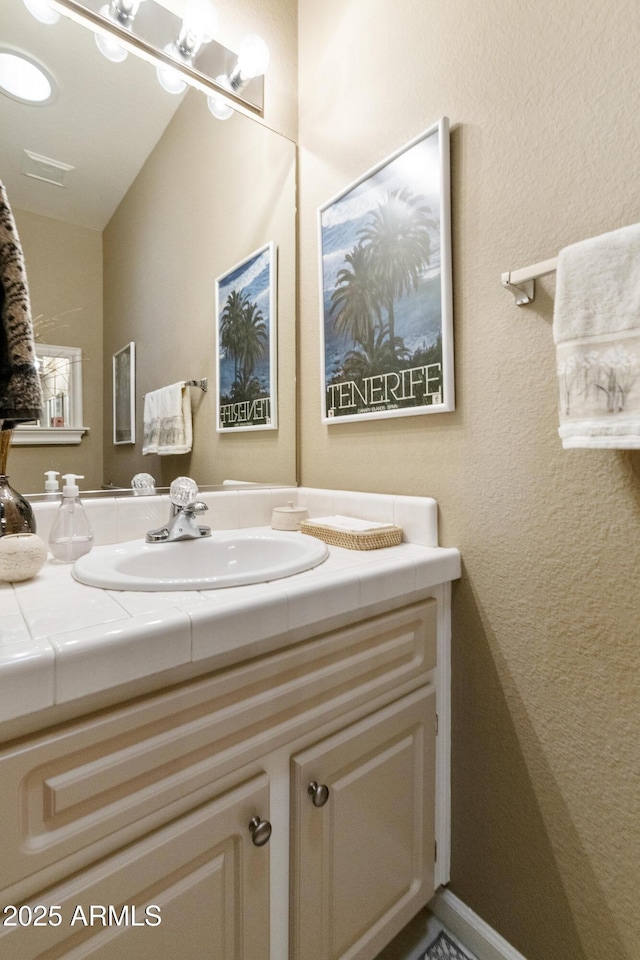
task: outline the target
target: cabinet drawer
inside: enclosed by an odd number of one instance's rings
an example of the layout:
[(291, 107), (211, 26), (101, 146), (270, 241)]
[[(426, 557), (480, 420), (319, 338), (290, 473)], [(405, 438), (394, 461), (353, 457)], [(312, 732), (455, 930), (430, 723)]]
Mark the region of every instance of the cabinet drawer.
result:
[(312, 732), (323, 722), (368, 704), (376, 697), (405, 685), (416, 686), (425, 681), (436, 662), (436, 600), (431, 600), (270, 654), (184, 685), (30, 739), (0, 754), (0, 820), (4, 827), (3, 856), (0, 865), (0, 891), (31, 876), (33, 882), (19, 888), (32, 891), (153, 828), (186, 809), (191, 796), (203, 802), (215, 794), (215, 782), (296, 738)]

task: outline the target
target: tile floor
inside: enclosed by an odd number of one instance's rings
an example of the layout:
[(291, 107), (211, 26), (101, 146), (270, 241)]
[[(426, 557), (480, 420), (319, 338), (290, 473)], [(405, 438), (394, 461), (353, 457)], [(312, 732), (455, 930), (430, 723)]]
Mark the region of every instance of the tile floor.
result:
[(471, 960), (479, 960), (464, 945), (431, 914), (426, 910), (422, 910), (414, 919), (378, 956), (375, 960), (421, 960), (425, 951), (444, 928), (451, 940), (458, 944)]

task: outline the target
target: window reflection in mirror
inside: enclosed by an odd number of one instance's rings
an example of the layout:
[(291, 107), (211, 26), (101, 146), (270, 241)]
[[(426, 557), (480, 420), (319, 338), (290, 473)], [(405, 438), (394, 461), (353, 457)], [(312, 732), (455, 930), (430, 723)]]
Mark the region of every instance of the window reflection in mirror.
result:
[(75, 347), (36, 343), (35, 348), (43, 395), (43, 412), (40, 420), (18, 426), (14, 431), (13, 444), (62, 444), (79, 443), (86, 429), (83, 425), (82, 382), (82, 349)]

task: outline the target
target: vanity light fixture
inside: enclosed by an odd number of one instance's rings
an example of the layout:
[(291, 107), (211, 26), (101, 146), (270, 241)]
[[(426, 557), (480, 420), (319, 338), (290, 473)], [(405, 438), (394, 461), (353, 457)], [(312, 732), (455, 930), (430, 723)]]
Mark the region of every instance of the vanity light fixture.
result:
[(50, 8), (49, 13), (59, 13), (91, 30), (102, 53), (110, 59), (120, 61), (131, 52), (152, 63), (164, 88), (175, 94), (182, 93), (188, 84), (210, 97), (209, 110), (220, 119), (231, 116), (234, 111), (254, 116), (263, 114), (264, 92), (263, 74), (269, 62), (268, 47), (256, 34), (244, 40), (237, 55), (214, 39), (217, 17), (211, 6), (211, 0), (191, 0), (182, 19), (169, 9), (166, 0), (23, 0), (34, 16), (41, 9)]
[(35, 105), (45, 105), (51, 103), (55, 98), (57, 90), (54, 79), (42, 65), (24, 53), (6, 48), (0, 48), (0, 92), (20, 102)]
[(240, 46), (237, 63), (228, 79), (232, 91), (238, 91), (244, 88), (251, 79), (264, 75), (270, 63), (270, 54), (266, 42), (257, 34), (246, 36)]
[[(100, 15), (129, 31), (133, 24), (140, 5), (145, 0), (110, 0), (110, 3), (100, 8)], [(128, 55), (127, 50), (111, 35), (104, 33), (95, 33), (95, 42), (101, 53), (109, 60), (116, 63), (124, 61)]]
[[(213, 7), (206, 3), (192, 0), (181, 26), (177, 39), (164, 47), (164, 52), (177, 62), (193, 66), (194, 60), (202, 47), (212, 41), (217, 28), (218, 18), (217, 14)], [(168, 92), (175, 95), (182, 93), (186, 89), (187, 83), (176, 69), (168, 65), (159, 65), (156, 70), (159, 83)]]
[[(225, 89), (231, 92), (239, 92), (253, 79), (265, 73), (270, 61), (270, 54), (266, 42), (259, 36), (255, 34), (247, 37), (241, 43), (237, 61), (232, 71), (227, 75), (221, 75), (216, 78), (216, 82)], [(210, 111), (217, 119), (224, 120), (229, 119), (233, 113), (233, 109), (224, 98), (211, 94), (208, 98), (208, 107)]]

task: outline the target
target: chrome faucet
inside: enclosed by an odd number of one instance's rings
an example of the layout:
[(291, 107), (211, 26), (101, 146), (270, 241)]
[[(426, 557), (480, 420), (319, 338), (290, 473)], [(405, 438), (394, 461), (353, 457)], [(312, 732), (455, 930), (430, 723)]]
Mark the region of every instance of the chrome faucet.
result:
[(172, 542), (189, 539), (197, 539), (211, 535), (210, 527), (199, 524), (196, 519), (208, 509), (205, 503), (196, 499), (198, 488), (196, 483), (191, 478), (183, 477), (177, 477), (170, 486), (171, 515), (167, 525), (157, 529), (149, 531), (146, 535), (146, 542), (153, 543)]

